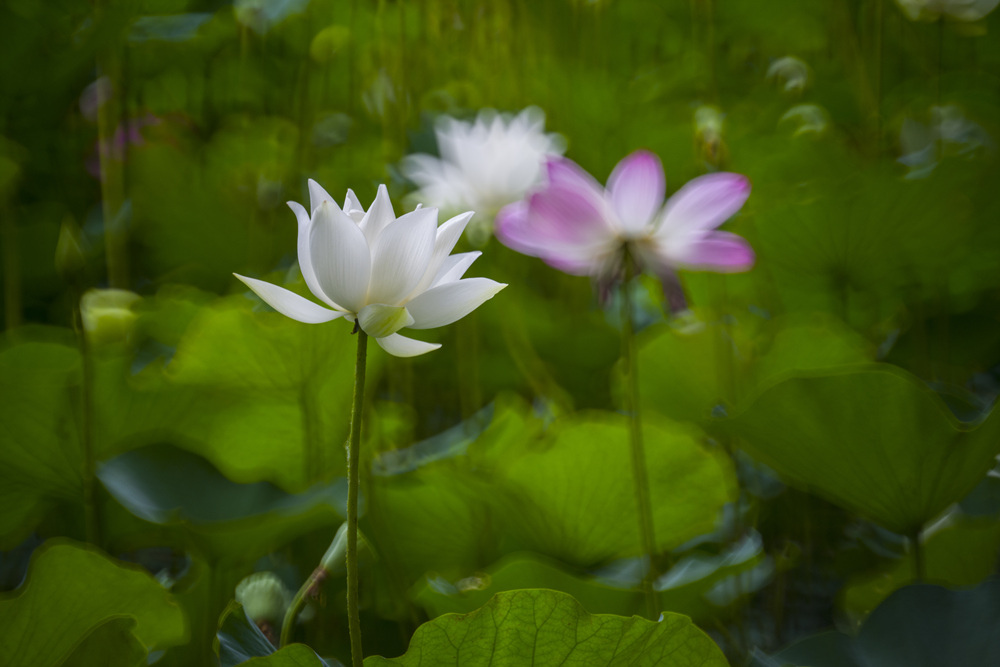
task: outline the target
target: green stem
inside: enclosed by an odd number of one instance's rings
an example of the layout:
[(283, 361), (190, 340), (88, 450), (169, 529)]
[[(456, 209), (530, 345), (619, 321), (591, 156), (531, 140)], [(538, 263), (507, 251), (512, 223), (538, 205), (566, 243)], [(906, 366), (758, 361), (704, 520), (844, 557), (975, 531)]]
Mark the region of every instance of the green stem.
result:
[(284, 616), (280, 633), (279, 647), (283, 647), (288, 645), (290, 640), (294, 623), (306, 601), (307, 596), (320, 585), (326, 574), (321, 568), (316, 568), (296, 593)]
[(874, 77), (875, 99), (874, 121), (875, 127), (875, 144), (880, 155), (882, 146), (882, 125), (883, 67), (883, 49), (884, 13), (883, 0), (875, 0), (875, 25), (874, 29), (875, 51)]
[(629, 286), (632, 275), (631, 258), (626, 258), (625, 277), (621, 286), (622, 350), (623, 365), (625, 370), (625, 408), (629, 418), (632, 468), (642, 550), (648, 562), (640, 587), (644, 594), (647, 617), (654, 621), (658, 616), (658, 602), (653, 586), (656, 575), (654, 564), (655, 544), (654, 526), (642, 434), (638, 384), (636, 350), (632, 321), (632, 307)]
[(338, 531), (323, 557), (320, 564), (303, 584), (297, 592), (285, 613), (281, 629), (279, 646), (284, 647), (289, 643), (294, 623), (306, 601), (306, 597), (316, 597), (318, 589), (335, 568), (335, 562), (343, 558), (346, 550), (345, 544), (347, 523), (343, 523)]
[(19, 255), (16, 243), (16, 229), (12, 215), (12, 207), (2, 206), (0, 210), (0, 244), (3, 248), (4, 314), (4, 322), (6, 330), (12, 330), (21, 324), (22, 317), (21, 294), (21, 277)]
[(357, 333), (358, 339), (355, 380), (348, 459), (347, 549), (346, 559), (347, 581), (347, 596), (352, 663), (354, 667), (363, 667), (362, 640), (358, 604), (358, 580), (357, 557), (358, 523), (358, 495), (360, 479), (360, 439), (366, 368), (367, 334), (359, 328)]
[[(97, 114), (99, 142), (98, 147), (105, 248), (109, 287), (126, 289), (128, 285), (128, 242), (125, 221), (122, 217), (124, 197), (124, 169), (122, 161), (126, 155), (116, 156), (114, 144), (115, 135), (121, 119), (120, 106), (123, 93), (121, 89), (120, 60), (112, 47), (98, 54), (98, 73), (108, 78), (112, 92), (108, 99), (102, 99)], [(96, 13), (100, 16), (106, 3), (98, 3)], [(127, 145), (120, 148), (127, 154)]]
[(80, 439), (83, 457), (82, 468), (83, 499), (85, 520), (85, 534), (88, 542), (97, 546), (103, 548), (103, 533), (100, 518), (98, 487), (99, 483), (96, 476), (96, 456), (93, 429), (93, 405), (94, 373), (93, 352), (84, 327), (81, 308), (82, 290), (78, 288), (73, 290), (75, 327), (77, 328), (82, 365), (80, 417)]

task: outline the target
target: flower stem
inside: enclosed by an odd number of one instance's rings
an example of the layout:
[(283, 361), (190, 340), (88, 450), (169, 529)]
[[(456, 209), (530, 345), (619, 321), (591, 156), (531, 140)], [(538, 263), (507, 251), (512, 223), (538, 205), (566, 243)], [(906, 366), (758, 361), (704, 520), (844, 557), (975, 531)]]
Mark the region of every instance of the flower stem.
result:
[(348, 613), (351, 650), (353, 667), (362, 667), (363, 661), (362, 641), (358, 603), (358, 580), (357, 557), (358, 525), (358, 495), (360, 479), (360, 441), (366, 367), (366, 358), (368, 335), (360, 328), (357, 333), (358, 338), (353, 405), (352, 410), (348, 458), (347, 546), (346, 561)]
[[(99, 93), (99, 107), (97, 112), (99, 169), (105, 248), (109, 287), (125, 289), (128, 285), (128, 242), (126, 226), (123, 215), (124, 193), (124, 170), (123, 163), (128, 151), (127, 141), (116, 147), (116, 136), (121, 122), (124, 96), (122, 88), (121, 60), (114, 46), (107, 46), (97, 54), (97, 72), (109, 82), (109, 93)], [(100, 22), (106, 14), (111, 3), (106, 0), (95, 3), (95, 16)]]
[(632, 271), (631, 260), (627, 259), (625, 277), (621, 285), (622, 356), (625, 373), (625, 387), (624, 396), (626, 412), (629, 416), (631, 457), (642, 550), (647, 562), (641, 585), (645, 600), (646, 614), (652, 621), (658, 617), (657, 598), (653, 585), (656, 575), (654, 566), (655, 538), (653, 517), (643, 441), (639, 399), (636, 351), (632, 321), (632, 306), (629, 288)]
[(284, 616), (280, 633), (279, 647), (287, 646), (290, 640), (295, 621), (306, 601), (306, 597), (312, 590), (317, 589), (322, 580), (326, 574), (321, 568), (316, 568), (296, 593)]
[(284, 616), (280, 636), (279, 646), (283, 647), (287, 645), (291, 637), (292, 629), (297, 618), (308, 597), (317, 597), (320, 587), (334, 569), (334, 563), (344, 557), (346, 550), (345, 543), (347, 524), (343, 523), (339, 529), (318, 566), (307, 579), (296, 593)]
[(22, 319), (20, 259), (17, 247), (17, 230), (12, 216), (13, 206), (6, 206), (7, 202), (0, 202), (0, 244), (3, 250), (3, 271), (4, 325), (7, 330), (13, 330), (21, 324)]
[(73, 289), (74, 308), (73, 315), (75, 327), (77, 331), (82, 365), (81, 382), (80, 425), (80, 443), (82, 451), (82, 485), (86, 540), (103, 549), (103, 531), (101, 523), (100, 508), (99, 483), (96, 476), (96, 458), (93, 422), (94, 376), (94, 353), (83, 324), (82, 304), (82, 289), (78, 287)]

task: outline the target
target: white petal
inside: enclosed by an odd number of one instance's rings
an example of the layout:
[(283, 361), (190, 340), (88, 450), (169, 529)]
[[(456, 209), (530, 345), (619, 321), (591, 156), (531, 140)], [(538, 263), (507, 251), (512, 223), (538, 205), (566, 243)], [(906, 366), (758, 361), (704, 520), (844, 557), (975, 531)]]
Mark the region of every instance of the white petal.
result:
[(427, 329), (447, 325), (465, 316), (507, 286), (486, 278), (470, 278), (437, 286), (419, 295), (407, 304), (407, 309), (416, 321), (410, 327), (416, 329)]
[(411, 357), (421, 355), (440, 348), (441, 344), (432, 344), (405, 337), (398, 334), (393, 334), (388, 336), (376, 339), (376, 342), (387, 352), (397, 357)]
[(473, 251), (454, 255), (448, 256), (432, 282), (430, 287), (457, 281), (462, 277), (471, 265), (482, 253), (479, 251)]
[(332, 203), (336, 206), (335, 200), (328, 194), (326, 190), (315, 181), (309, 178), (308, 182), (308, 186), (310, 197), (310, 213), (313, 214), (323, 201), (328, 201)]
[(368, 295), (368, 302), (398, 305), (410, 294), (424, 275), (433, 252), (437, 225), (437, 209), (427, 208), (405, 214), (386, 227), (378, 237), (372, 249), (372, 277)]
[(413, 324), (414, 320), (405, 307), (401, 306), (391, 306), (383, 304), (370, 304), (359, 312), (357, 318), (362, 329), (371, 336), (381, 338), (395, 333), (401, 329)]
[(352, 189), (348, 189), (343, 209), (355, 222), (360, 223), (364, 216), (365, 212), (363, 207)]
[(300, 322), (313, 324), (327, 322), (335, 319), (344, 315), (344, 311), (329, 310), (310, 301), (299, 295), (284, 288), (263, 281), (234, 274), (239, 279), (260, 297), (264, 301), (278, 312), (290, 318)]
[(332, 202), (323, 202), (314, 214), (309, 246), (314, 270), (323, 292), (347, 310), (356, 312), (365, 306), (371, 274), (372, 263), (370, 250), (363, 234), (356, 224)]
[(344, 310), (324, 293), (316, 276), (312, 261), (309, 242), (311, 236), (312, 220), (306, 209), (296, 202), (290, 201), (286, 203), (296, 215), (298, 222), (297, 253), (300, 270), (307, 285), (312, 294), (337, 310)]
[(396, 219), (389, 195), (385, 185), (380, 185), (375, 199), (359, 224), (365, 235), (370, 247), (374, 247), (376, 240), (385, 227)]
[(461, 236), (474, 213), (470, 211), (453, 217), (437, 228), (433, 253), (423, 276), (409, 295), (410, 298), (420, 294), (433, 284), (446, 260)]

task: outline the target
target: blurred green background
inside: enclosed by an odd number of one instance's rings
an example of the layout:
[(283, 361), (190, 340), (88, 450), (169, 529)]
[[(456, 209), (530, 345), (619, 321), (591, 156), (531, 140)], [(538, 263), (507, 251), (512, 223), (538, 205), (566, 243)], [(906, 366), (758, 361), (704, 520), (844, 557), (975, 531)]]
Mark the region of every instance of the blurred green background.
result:
[[(1000, 385), (1000, 11), (973, 21), (927, 14), (915, 21), (890, 0), (714, 0), (134, 1), (8, 0), (0, 9), (0, 228), (5, 329), (0, 370), (0, 587), (14, 592), (35, 555), (27, 586), (0, 599), (0, 616), (28, 618), (39, 638), (61, 633), (65, 644), (20, 642), (22, 664), (71, 664), (105, 635), (135, 649), (115, 665), (157, 656), (162, 665), (214, 664), (218, 619), (246, 574), (272, 570), (293, 592), (318, 562), (343, 517), (344, 461), (354, 350), (349, 324), (301, 325), (272, 312), (231, 276), (236, 271), (306, 292), (295, 263), (295, 218), (283, 202), (306, 200), (306, 178), (315, 178), (337, 198), (352, 187), (366, 207), (386, 182), (397, 210), (412, 189), (398, 167), (405, 154), (436, 151), (433, 122), (440, 113), (471, 120), (482, 107), (511, 112), (536, 104), (569, 146), (565, 154), (602, 180), (629, 151), (646, 147), (663, 159), (669, 192), (709, 170), (737, 171), (752, 179), (753, 195), (726, 228), (748, 238), (758, 254), (755, 269), (742, 275), (683, 274), (691, 310), (671, 318), (655, 281), (637, 281), (640, 378), (660, 560), (662, 607), (691, 616), (740, 665), (826, 628), (855, 629), (884, 598), (916, 577), (953, 588), (979, 584), (997, 573), (1000, 538), (1000, 477), (990, 471), (1000, 450), (1000, 418), (990, 412)], [(367, 652), (399, 656), (419, 623), (443, 613), (476, 609), (500, 590), (540, 587), (569, 591), (592, 613), (639, 614), (635, 569), (639, 550), (619, 393), (620, 322), (615, 304), (600, 305), (586, 279), (566, 276), (491, 239), (472, 271), (510, 286), (463, 322), (425, 335), (444, 347), (423, 357), (397, 360), (373, 348), (365, 424), (362, 601)], [(347, 659), (342, 577), (332, 577), (295, 635), (322, 655)], [(124, 303), (79, 305), (86, 290), (111, 287), (136, 293)], [(124, 563), (136, 563), (167, 587), (151, 587)], [(31, 634), (13, 623), (0, 634), (5, 641)], [(137, 620), (135, 627), (108, 625), (121, 614)], [(96, 334), (83, 337), (85, 318), (97, 318)], [(66, 603), (73, 588), (88, 608)]]

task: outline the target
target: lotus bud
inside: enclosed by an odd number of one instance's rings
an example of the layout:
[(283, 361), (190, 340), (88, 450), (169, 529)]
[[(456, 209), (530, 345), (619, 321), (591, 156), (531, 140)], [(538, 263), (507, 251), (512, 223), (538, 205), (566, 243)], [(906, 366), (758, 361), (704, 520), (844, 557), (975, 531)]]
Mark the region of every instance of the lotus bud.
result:
[(770, 66), (766, 76), (767, 80), (776, 80), (783, 85), (783, 89), (787, 92), (802, 93), (809, 81), (809, 69), (805, 62), (792, 56), (788, 56), (775, 60)]
[(349, 45), (351, 38), (351, 31), (345, 26), (336, 24), (326, 27), (315, 36), (310, 44), (309, 52), (313, 60), (321, 64), (330, 62)]
[(694, 116), (696, 150), (705, 163), (713, 167), (719, 167), (726, 162), (728, 155), (728, 150), (723, 140), (724, 115), (718, 108), (708, 105), (704, 105), (695, 110)]
[(280, 623), (292, 598), (292, 593), (274, 572), (265, 571), (252, 574), (240, 581), (236, 588), (235, 594), (236, 600), (242, 604), (248, 617), (256, 623), (266, 620), (275, 623)]
[(344, 566), (347, 547), (347, 524), (345, 521), (340, 527), (334, 538), (323, 557), (320, 566), (325, 573), (332, 573)]
[(90, 344), (103, 344), (128, 342), (131, 338), (137, 314), (132, 310), (132, 305), (140, 299), (139, 295), (127, 290), (113, 289), (91, 289), (82, 296), (80, 307), (84, 331)]
[(780, 122), (792, 121), (796, 126), (793, 136), (797, 137), (803, 134), (809, 133), (820, 134), (825, 131), (828, 124), (827, 114), (821, 107), (811, 104), (804, 104), (795, 106), (790, 109), (781, 117)]

